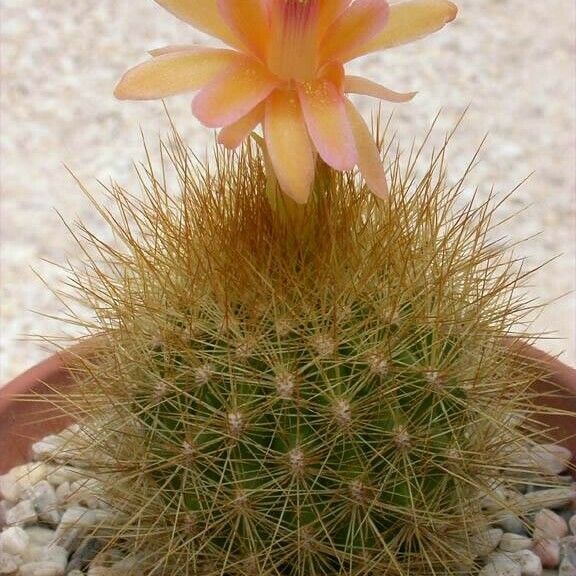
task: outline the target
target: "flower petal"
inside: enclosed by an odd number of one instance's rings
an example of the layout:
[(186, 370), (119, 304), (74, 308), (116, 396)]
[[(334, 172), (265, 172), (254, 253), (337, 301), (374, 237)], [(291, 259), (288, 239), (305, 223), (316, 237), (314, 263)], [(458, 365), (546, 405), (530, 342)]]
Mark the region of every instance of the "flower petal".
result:
[(374, 194), (381, 198), (386, 198), (388, 195), (388, 186), (385, 175), (383, 163), (378, 149), (375, 143), (372, 135), (368, 127), (360, 114), (349, 100), (345, 100), (346, 110), (353, 131), (358, 157), (358, 167), (367, 185)]
[(115, 89), (114, 95), (121, 100), (148, 100), (162, 98), (176, 94), (197, 90), (211, 81), (238, 60), (238, 54), (232, 50), (203, 48), (190, 48), (190, 49), (162, 54), (127, 71), (121, 79)]
[(345, 70), (343, 65), (339, 63), (335, 62), (329, 62), (320, 69), (318, 73), (318, 77), (325, 79), (331, 82), (337, 89), (341, 93), (343, 92), (343, 88), (345, 77)]
[(441, 29), (445, 25), (455, 19), (458, 11), (457, 6), (448, 0), (410, 0), (391, 6), (389, 21), (387, 25), (380, 33), (358, 49), (353, 56), (354, 58), (368, 53), (385, 49), (417, 40)]
[(387, 2), (380, 0), (357, 0), (330, 26), (323, 39), (321, 47), (321, 62), (326, 62), (330, 60), (338, 60), (342, 62), (349, 60), (354, 53), (359, 47), (364, 45), (383, 29), (386, 25), (390, 8)]
[(230, 46), (241, 47), (241, 44), (233, 31), (229, 28), (220, 15), (217, 4), (217, 0), (154, 0), (161, 6), (183, 21), (202, 31), (223, 41)]
[(177, 45), (170, 45), (154, 49), (148, 51), (148, 54), (153, 57), (161, 56), (167, 54), (189, 50), (194, 50), (200, 48), (200, 47), (193, 45), (179, 44)]
[(264, 135), (268, 153), (281, 189), (296, 202), (301, 204), (306, 203), (309, 196), (314, 178), (316, 159), (298, 100), (292, 91), (276, 91), (267, 99), (265, 112)]
[(239, 146), (242, 142), (264, 118), (264, 104), (260, 104), (244, 116), (237, 121), (222, 128), (218, 135), (218, 141), (227, 148), (233, 149)]
[(336, 19), (349, 7), (351, 0), (323, 0), (320, 4), (320, 9), (318, 21), (318, 31), (320, 38)]
[(313, 81), (298, 85), (298, 92), (306, 124), (311, 138), (322, 159), (329, 165), (338, 170), (350, 170), (356, 163), (357, 158), (352, 131), (346, 112), (343, 98), (332, 82), (325, 79)]
[(234, 65), (216, 78), (201, 90), (193, 100), (193, 114), (209, 127), (220, 127), (236, 122), (269, 96), (278, 84), (278, 79), (272, 75), (258, 62), (250, 58), (244, 58)]
[(270, 32), (268, 22), (268, 16), (261, 0), (243, 0), (240, 2), (237, 0), (217, 0), (219, 10), (222, 17), (230, 29), (234, 31), (248, 49), (255, 55), (261, 58), (265, 57), (265, 50), (268, 40)]
[(396, 103), (406, 102), (412, 100), (417, 92), (405, 93), (399, 93), (385, 87), (362, 77), (354, 76), (345, 76), (343, 87), (344, 92), (365, 95)]

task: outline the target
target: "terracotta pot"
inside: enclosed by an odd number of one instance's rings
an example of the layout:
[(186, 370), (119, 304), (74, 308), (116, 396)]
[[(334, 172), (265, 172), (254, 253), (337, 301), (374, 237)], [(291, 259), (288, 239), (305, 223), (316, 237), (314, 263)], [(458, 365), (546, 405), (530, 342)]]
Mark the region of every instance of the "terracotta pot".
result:
[(0, 475), (17, 465), (28, 461), (31, 444), (52, 432), (58, 432), (71, 423), (72, 418), (51, 406), (37, 396), (49, 394), (53, 389), (62, 390), (71, 385), (71, 377), (66, 365), (66, 353), (59, 353), (50, 357), (18, 376), (0, 389)]
[(541, 396), (542, 400), (541, 404), (557, 410), (561, 410), (565, 413), (561, 415), (543, 416), (539, 419), (555, 429), (554, 435), (560, 442), (571, 450), (573, 454), (573, 474), (576, 478), (576, 369), (568, 366), (552, 356), (533, 347), (517, 342), (514, 346), (518, 348), (520, 352), (527, 360), (548, 366), (550, 376), (545, 380), (540, 381), (535, 385), (535, 389)]
[[(79, 346), (69, 351), (57, 354), (43, 361), (14, 379), (0, 390), (0, 475), (11, 468), (28, 460), (31, 444), (50, 433), (58, 432), (73, 421), (73, 417), (58, 410), (39, 399), (36, 395), (48, 394), (55, 389), (62, 390), (71, 385), (72, 381), (69, 370), (71, 362), (83, 354), (78, 351)], [(551, 378), (545, 382), (538, 383), (537, 390), (546, 395), (543, 404), (564, 410), (566, 415), (542, 418), (557, 428), (556, 436), (576, 454), (576, 369), (571, 368), (545, 353), (528, 346), (521, 346), (522, 354), (530, 361), (545, 362), (550, 366)]]

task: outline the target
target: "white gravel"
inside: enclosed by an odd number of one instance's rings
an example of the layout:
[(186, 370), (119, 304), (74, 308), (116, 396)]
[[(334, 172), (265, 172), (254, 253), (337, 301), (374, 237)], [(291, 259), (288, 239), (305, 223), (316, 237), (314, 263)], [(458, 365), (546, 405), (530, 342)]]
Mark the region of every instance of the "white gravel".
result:
[[(104, 547), (105, 536), (99, 529), (123, 520), (106, 502), (104, 486), (91, 477), (91, 471), (60, 464), (74, 452), (73, 446), (62, 448), (78, 428), (72, 427), (58, 435), (48, 437), (33, 445), (31, 452), (34, 462), (13, 468), (0, 477), (0, 508), (5, 514), (0, 519), (0, 573), (15, 576), (61, 576), (81, 567), (90, 576), (118, 576), (125, 573), (128, 567), (138, 567), (139, 560), (126, 550), (116, 547)], [(568, 459), (561, 468), (548, 460), (540, 468), (544, 478), (518, 476), (518, 485), (507, 485), (502, 503), (495, 507), (485, 498), (485, 511), (494, 519), (493, 526), (471, 538), (470, 545), (476, 559), (483, 565), (478, 576), (573, 576), (576, 572), (576, 539), (574, 522), (576, 507), (576, 485), (572, 477), (567, 475)], [(510, 531), (502, 520), (509, 507), (517, 511), (525, 521)], [(541, 445), (539, 453), (551, 453), (555, 448), (550, 445)], [(51, 442), (53, 450), (46, 450), (47, 440), (57, 438), (61, 442)]]
[[(2, 0), (1, 81), (2, 116), (1, 165), (2, 209), (0, 225), (1, 319), (0, 382), (7, 380), (46, 354), (37, 341), (21, 340), (23, 334), (61, 334), (72, 329), (32, 313), (58, 314), (63, 308), (31, 270), (34, 266), (54, 288), (59, 286), (59, 273), (41, 259), (60, 261), (79, 254), (55, 212), (56, 207), (68, 222), (78, 216), (99, 230), (102, 226), (62, 164), (66, 164), (96, 192), (95, 178), (133, 183), (131, 161), (142, 157), (138, 128), (141, 124), (152, 139), (168, 127), (159, 103), (117, 103), (111, 92), (122, 71), (143, 58), (147, 49), (171, 43), (206, 40), (156, 6), (152, 0), (121, 2), (114, 0)], [(492, 183), (505, 192), (534, 170), (535, 174), (502, 210), (502, 216), (528, 208), (505, 229), (515, 241), (540, 232), (517, 249), (534, 265), (559, 257), (534, 276), (530, 293), (552, 302), (535, 325), (561, 339), (543, 342), (541, 346), (553, 351), (567, 350), (565, 360), (576, 360), (576, 306), (573, 294), (556, 299), (574, 289), (576, 249), (575, 182), (576, 87), (574, 62), (576, 6), (571, 0), (550, 0), (527, 3), (523, 0), (460, 0), (461, 16), (447, 31), (414, 45), (367, 57), (353, 67), (397, 90), (420, 90), (413, 103), (395, 107), (395, 125), (405, 142), (422, 133), (440, 108), (445, 109), (439, 127), (448, 130), (468, 103), (472, 107), (452, 148), (452, 167), (457, 171), (465, 165), (485, 132), (491, 133), (481, 164), (470, 183), (481, 183), (485, 194)], [(200, 153), (212, 140), (212, 134), (190, 116), (188, 97), (170, 99), (169, 107), (180, 130)], [(363, 101), (366, 112), (372, 103)], [(393, 108), (384, 105), (385, 115)]]

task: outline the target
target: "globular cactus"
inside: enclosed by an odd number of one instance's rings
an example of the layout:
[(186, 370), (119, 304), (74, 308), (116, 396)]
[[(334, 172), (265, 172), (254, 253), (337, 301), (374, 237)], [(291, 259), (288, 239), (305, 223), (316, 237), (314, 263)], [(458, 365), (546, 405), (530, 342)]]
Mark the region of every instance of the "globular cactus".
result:
[(92, 241), (99, 256), (74, 279), (97, 316), (91, 331), (101, 335), (102, 352), (78, 365), (74, 404), (83, 411), (83, 425), (75, 455), (105, 485), (111, 503), (121, 513), (122, 523), (107, 529), (111, 546), (124, 546), (137, 563), (134, 574), (209, 576), (448, 575), (474, 568), (477, 540), (493, 520), (480, 504), (496, 480), (502, 488), (515, 477), (508, 454), (532, 443), (525, 415), (531, 409), (533, 373), (512, 351), (506, 341), (529, 308), (513, 291), (521, 277), (504, 249), (491, 240), (492, 200), (474, 206), (462, 201), (462, 180), (450, 188), (446, 183), (442, 149), (418, 179), (413, 157), (403, 167), (399, 156), (391, 166), (392, 193), (388, 201), (375, 200), (353, 175), (319, 168), (310, 204), (299, 207), (281, 199), (274, 209), (268, 199), (273, 189), (259, 151), (248, 147), (236, 155), (218, 155), (214, 169), (201, 170), (178, 138), (163, 149), (163, 163), (176, 169), (181, 188), (177, 199), (167, 195), (165, 179), (146, 166), (142, 171), (145, 199), (139, 200), (116, 187), (110, 191), (118, 206), (105, 215), (125, 249)]

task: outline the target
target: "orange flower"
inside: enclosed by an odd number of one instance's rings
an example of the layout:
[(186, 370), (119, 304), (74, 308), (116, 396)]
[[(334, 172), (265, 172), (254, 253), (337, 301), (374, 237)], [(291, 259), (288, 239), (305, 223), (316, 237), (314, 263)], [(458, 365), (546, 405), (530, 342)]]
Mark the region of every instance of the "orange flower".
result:
[(152, 51), (152, 59), (128, 70), (114, 92), (119, 99), (140, 100), (157, 99), (176, 94), (199, 90), (191, 105), (194, 115), (207, 126), (220, 128), (219, 141), (230, 149), (237, 146), (261, 123), (267, 150), (281, 188), (299, 204), (307, 201), (314, 176), (317, 153), (329, 165), (338, 170), (348, 170), (357, 165), (370, 189), (381, 198), (387, 194), (387, 186), (381, 159), (368, 127), (346, 95), (352, 92), (394, 102), (409, 101), (415, 94), (400, 94), (364, 78), (344, 74), (344, 64), (362, 55), (412, 41), (436, 31), (455, 18), (458, 9), (449, 0), (409, 0), (389, 6), (387, 0), (155, 0), (183, 21), (225, 42), (231, 48), (212, 48), (196, 46), (172, 46)]

